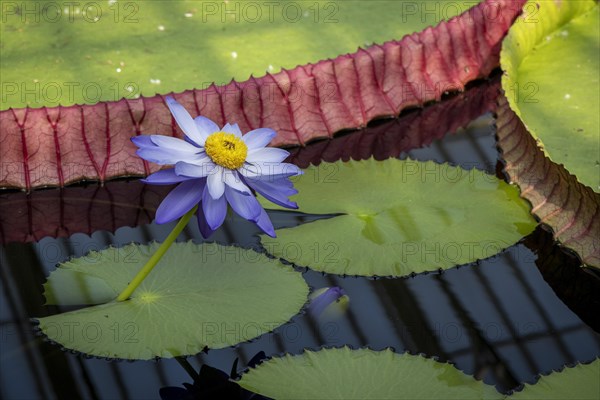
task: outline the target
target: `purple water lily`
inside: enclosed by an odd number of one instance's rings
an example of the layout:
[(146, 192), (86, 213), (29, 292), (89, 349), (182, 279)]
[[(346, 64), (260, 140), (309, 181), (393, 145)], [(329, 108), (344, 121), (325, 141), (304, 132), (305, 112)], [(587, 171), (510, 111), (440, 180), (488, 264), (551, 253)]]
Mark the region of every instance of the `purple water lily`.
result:
[(297, 192), (288, 178), (303, 173), (296, 165), (281, 162), (290, 154), (283, 149), (266, 147), (277, 134), (274, 130), (266, 128), (254, 129), (243, 136), (237, 124), (226, 124), (222, 129), (208, 118), (200, 116), (193, 119), (183, 106), (168, 96), (166, 102), (177, 123), (185, 134), (185, 140), (161, 135), (141, 135), (131, 139), (139, 148), (136, 153), (143, 159), (162, 165), (174, 165), (174, 168), (161, 170), (147, 177), (143, 182), (160, 185), (179, 184), (163, 200), (156, 212), (156, 222), (160, 224), (176, 220), (200, 203), (197, 214), (200, 231), (205, 238), (211, 235), (224, 221), (229, 203), (235, 212), (244, 218), (254, 222), (269, 236), (275, 237), (274, 228), (268, 216), (256, 198), (254, 193), (259, 193), (271, 202), (287, 208), (297, 209), (297, 205), (287, 198)]

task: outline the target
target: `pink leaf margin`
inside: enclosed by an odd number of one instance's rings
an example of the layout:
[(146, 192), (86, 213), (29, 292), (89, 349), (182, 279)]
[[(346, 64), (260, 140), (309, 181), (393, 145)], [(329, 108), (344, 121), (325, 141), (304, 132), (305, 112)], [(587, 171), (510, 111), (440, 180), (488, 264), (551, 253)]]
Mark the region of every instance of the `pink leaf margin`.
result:
[(573, 251), (585, 265), (600, 268), (600, 194), (596, 193), (589, 187), (578, 182), (577, 178), (566, 170), (563, 165), (552, 162), (544, 153), (519, 117), (510, 107), (506, 96), (502, 94), (498, 97), (497, 120), (497, 144), (504, 162), (504, 170), (511, 182), (515, 182), (521, 190), (520, 196), (529, 201), (532, 207), (531, 211), (542, 225), (550, 229), (554, 238), (560, 242), (562, 246)]

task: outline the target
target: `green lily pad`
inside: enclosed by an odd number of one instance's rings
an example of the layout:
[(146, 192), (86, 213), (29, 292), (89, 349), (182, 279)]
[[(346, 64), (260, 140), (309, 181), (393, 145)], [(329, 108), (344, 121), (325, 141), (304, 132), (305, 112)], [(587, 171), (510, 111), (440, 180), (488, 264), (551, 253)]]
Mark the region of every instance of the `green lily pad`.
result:
[(353, 350), (345, 347), (338, 349), (324, 349), (316, 352), (308, 351), (301, 355), (274, 358), (245, 373), (238, 383), (244, 388), (268, 397), (280, 399), (432, 399), (498, 399), (503, 398), (493, 387), (476, 380), (447, 363), (442, 363), (418, 355), (398, 354), (388, 349), (381, 351), (374, 351), (367, 349)]
[(514, 393), (508, 398), (516, 400), (523, 400), (527, 399), (534, 400), (542, 399), (547, 400), (597, 400), (600, 396), (600, 359), (597, 359), (590, 364), (578, 364), (576, 367), (566, 368), (559, 372), (553, 372), (546, 376), (542, 376), (534, 385), (526, 384), (522, 391)]
[(94, 103), (159, 93), (180, 92), (187, 89), (208, 87), (212, 82), (223, 84), (234, 78), (243, 82), (253, 73), (262, 76), (266, 71), (273, 72), (355, 51), (357, 47), (400, 38), (463, 12), (475, 4), (444, 0), (431, 7), (426, 0), (407, 2), (374, 0), (366, 7), (363, 1), (257, 2), (217, 2), (181, 0), (176, 2), (164, 1), (112, 1), (72, 3), (46, 2), (3, 2), (0, 35), (2, 39), (0, 66), (2, 73), (2, 95), (0, 109), (29, 106), (33, 107)]
[(326, 163), (305, 170), (305, 174), (294, 180), (299, 193), (294, 198), (301, 212), (316, 214), (342, 214), (328, 219), (322, 219), (292, 228), (276, 230), (277, 238), (261, 237), (261, 242), (268, 252), (291, 262), (329, 273), (371, 276), (399, 276), (447, 268), (489, 257), (510, 246), (533, 230), (536, 224), (529, 212), (527, 203), (519, 198), (517, 189), (494, 177), (478, 170), (466, 170), (446, 164), (392, 159), (380, 162), (370, 159), (366, 161)]
[(600, 86), (598, 49), (600, 45), (600, 20), (597, 2), (591, 1), (530, 1), (524, 6), (525, 14), (513, 25), (504, 41), (501, 56), (502, 69), (506, 72), (501, 81), (512, 110), (518, 115), (550, 159), (556, 163), (561, 164), (582, 183), (600, 193), (600, 113)]
[(156, 242), (148, 246), (131, 244), (120, 248), (109, 248), (63, 264), (51, 274), (45, 286), (48, 303), (61, 305), (106, 303), (74, 311), (38, 319), (41, 330), (50, 339), (69, 349), (100, 357), (131, 359), (146, 359), (196, 354), (206, 348), (222, 348), (255, 338), (286, 322), (301, 309), (307, 299), (308, 288), (300, 273), (260, 253), (236, 247), (211, 244), (197, 245), (190, 242), (173, 244), (161, 261), (126, 302), (113, 301), (159, 246)]

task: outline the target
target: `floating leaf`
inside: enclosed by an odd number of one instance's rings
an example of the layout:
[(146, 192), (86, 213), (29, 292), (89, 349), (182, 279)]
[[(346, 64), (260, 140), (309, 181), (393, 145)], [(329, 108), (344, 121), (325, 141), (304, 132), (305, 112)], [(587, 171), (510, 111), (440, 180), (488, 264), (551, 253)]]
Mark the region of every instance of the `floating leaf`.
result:
[(537, 142), (528, 132), (524, 124), (510, 108), (505, 97), (499, 96), (497, 114), (497, 127), (498, 145), (505, 163), (505, 171), (511, 180), (519, 185), (522, 197), (528, 200), (532, 206), (531, 212), (546, 226), (550, 227), (555, 238), (564, 246), (574, 251), (584, 263), (591, 266), (600, 267), (600, 196), (589, 187), (581, 184), (564, 167), (553, 162), (537, 146)]
[(193, 0), (181, 0), (173, 4), (161, 2), (87, 3), (65, 5), (63, 10), (41, 4), (27, 7), (20, 3), (8, 3), (3, 8), (2, 31), (3, 45), (0, 63), (4, 84), (1, 109), (30, 106), (35, 107), (94, 103), (157, 93), (187, 90), (192, 82), (198, 87), (215, 82), (227, 83), (233, 78), (244, 80), (253, 73), (279, 72), (282, 67), (291, 68), (309, 61), (316, 61), (355, 51), (358, 45), (381, 42), (415, 32), (465, 11), (474, 4), (442, 0), (434, 13), (424, 14), (427, 0), (413, 1), (410, 5), (384, 0), (375, 0), (366, 8), (360, 1), (320, 0), (305, 4), (259, 3), (199, 3)]
[(338, 349), (323, 349), (317, 352), (309, 351), (297, 356), (286, 355), (282, 357), (273, 358), (244, 374), (238, 384), (246, 389), (272, 398), (283, 399), (412, 399), (498, 399), (503, 398), (493, 387), (476, 380), (447, 363), (441, 363), (419, 355), (397, 354), (390, 350), (376, 351), (365, 349), (353, 350), (346, 347)]
[(512, 394), (508, 399), (521, 400), (537, 400), (541, 399), (548, 400), (597, 400), (600, 396), (600, 359), (597, 359), (590, 364), (579, 364), (574, 367), (566, 368), (559, 372), (554, 371), (550, 374), (546, 376), (542, 376), (535, 384), (525, 384), (524, 390)]
[(526, 203), (519, 198), (517, 189), (479, 170), (466, 170), (446, 164), (392, 159), (380, 162), (371, 159), (359, 162), (322, 163), (319, 167), (310, 167), (294, 181), (299, 193), (294, 198), (302, 212), (317, 214), (342, 214), (328, 219), (322, 219), (292, 228), (278, 230), (276, 238), (261, 237), (262, 243), (268, 252), (294, 263), (327, 273), (373, 276), (399, 276), (451, 267), (489, 257), (510, 246), (534, 229), (535, 222), (528, 212)]
[(174, 244), (150, 275), (143, 282), (127, 302), (112, 301), (159, 246), (156, 242), (148, 246), (132, 245), (90, 253), (86, 256), (65, 263), (52, 273), (45, 285), (45, 294), (49, 303), (62, 305), (107, 303), (91, 307), (39, 319), (39, 325), (45, 335), (67, 348), (94, 356), (129, 359), (150, 359), (156, 357), (172, 357), (197, 353), (206, 348), (221, 348), (254, 338), (284, 323), (298, 312), (307, 299), (308, 288), (300, 274), (274, 260), (250, 250), (213, 244), (197, 245), (190, 242)]
[(598, 49), (600, 45), (600, 15), (596, 0), (580, 1), (529, 1), (524, 8), (524, 15), (513, 25), (504, 41), (501, 56), (501, 65), (505, 73), (502, 80), (502, 86), (507, 95), (510, 107), (524, 123), (530, 133), (553, 162), (561, 164), (582, 183), (591, 187), (595, 192), (600, 192), (600, 113), (600, 86)]
[[(212, 85), (203, 90), (189, 90), (174, 96), (193, 116), (201, 114), (224, 126), (225, 121), (238, 123), (243, 132), (259, 127), (269, 127), (279, 132), (272, 145), (302, 145), (313, 139), (331, 137), (340, 130), (364, 127), (372, 119), (399, 115), (400, 110), (440, 99), (444, 92), (462, 90), (467, 82), (486, 76), (497, 66), (500, 41), (520, 9), (521, 0), (486, 0), (457, 17), (421, 32), (345, 55), (239, 83), (234, 81), (224, 86)], [(32, 188), (48, 186), (61, 186), (84, 179), (103, 181), (116, 176), (149, 174), (157, 169), (134, 156), (135, 147), (129, 142), (132, 136), (143, 134), (183, 135), (174, 123), (162, 97), (158, 95), (91, 105), (34, 109), (29, 108), (0, 111), (0, 158), (4, 161), (0, 173), (0, 187)], [(206, 57), (192, 58), (192, 64), (205, 63)], [(388, 13), (396, 22), (398, 14)], [(360, 4), (360, 13), (364, 12), (364, 5)], [(418, 10), (415, 18), (422, 18)]]

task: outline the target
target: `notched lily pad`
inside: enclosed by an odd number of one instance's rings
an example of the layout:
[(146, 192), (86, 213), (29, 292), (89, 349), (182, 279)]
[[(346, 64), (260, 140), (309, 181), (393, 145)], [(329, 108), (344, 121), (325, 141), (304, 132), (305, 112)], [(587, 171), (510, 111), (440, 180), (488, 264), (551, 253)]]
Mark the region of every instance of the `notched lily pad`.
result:
[(163, 258), (127, 302), (113, 301), (159, 246), (156, 242), (148, 246), (131, 244), (120, 248), (109, 248), (62, 264), (50, 276), (45, 286), (45, 294), (49, 304), (67, 305), (82, 304), (99, 304), (91, 307), (38, 319), (41, 330), (50, 339), (69, 349), (100, 357), (131, 359), (149, 359), (157, 357), (173, 357), (198, 353), (205, 348), (222, 348), (252, 339), (286, 322), (301, 309), (307, 299), (308, 288), (300, 273), (260, 253), (236, 247), (213, 244), (198, 245), (189, 243), (174, 243)]
[(446, 164), (392, 159), (380, 162), (370, 159), (366, 161), (326, 163), (305, 170), (305, 174), (294, 180), (299, 193), (294, 198), (301, 212), (317, 214), (341, 214), (331, 218), (319, 220), (292, 228), (278, 230), (276, 238), (261, 236), (262, 243), (268, 252), (294, 263), (329, 273), (370, 276), (398, 276), (449, 268), (489, 257), (512, 245), (524, 236), (532, 232), (536, 224), (529, 212), (527, 203), (520, 199), (516, 188), (482, 171), (464, 169)]
[(559, 372), (554, 371), (550, 374), (546, 376), (542, 376), (534, 385), (526, 384), (522, 391), (514, 393), (508, 398), (516, 400), (534, 399), (557, 400), (597, 400), (600, 396), (600, 359), (597, 359), (589, 364), (579, 364), (574, 367), (566, 368)]
[(451, 365), (423, 357), (407, 354), (397, 354), (390, 350), (376, 351), (365, 349), (354, 350), (346, 347), (337, 349), (325, 349), (315, 352), (307, 351), (301, 355), (287, 355), (269, 360), (245, 373), (238, 383), (245, 389), (273, 398), (282, 399), (294, 399), (300, 397), (304, 399), (467, 399), (498, 399), (503, 398), (494, 388), (465, 374)]

